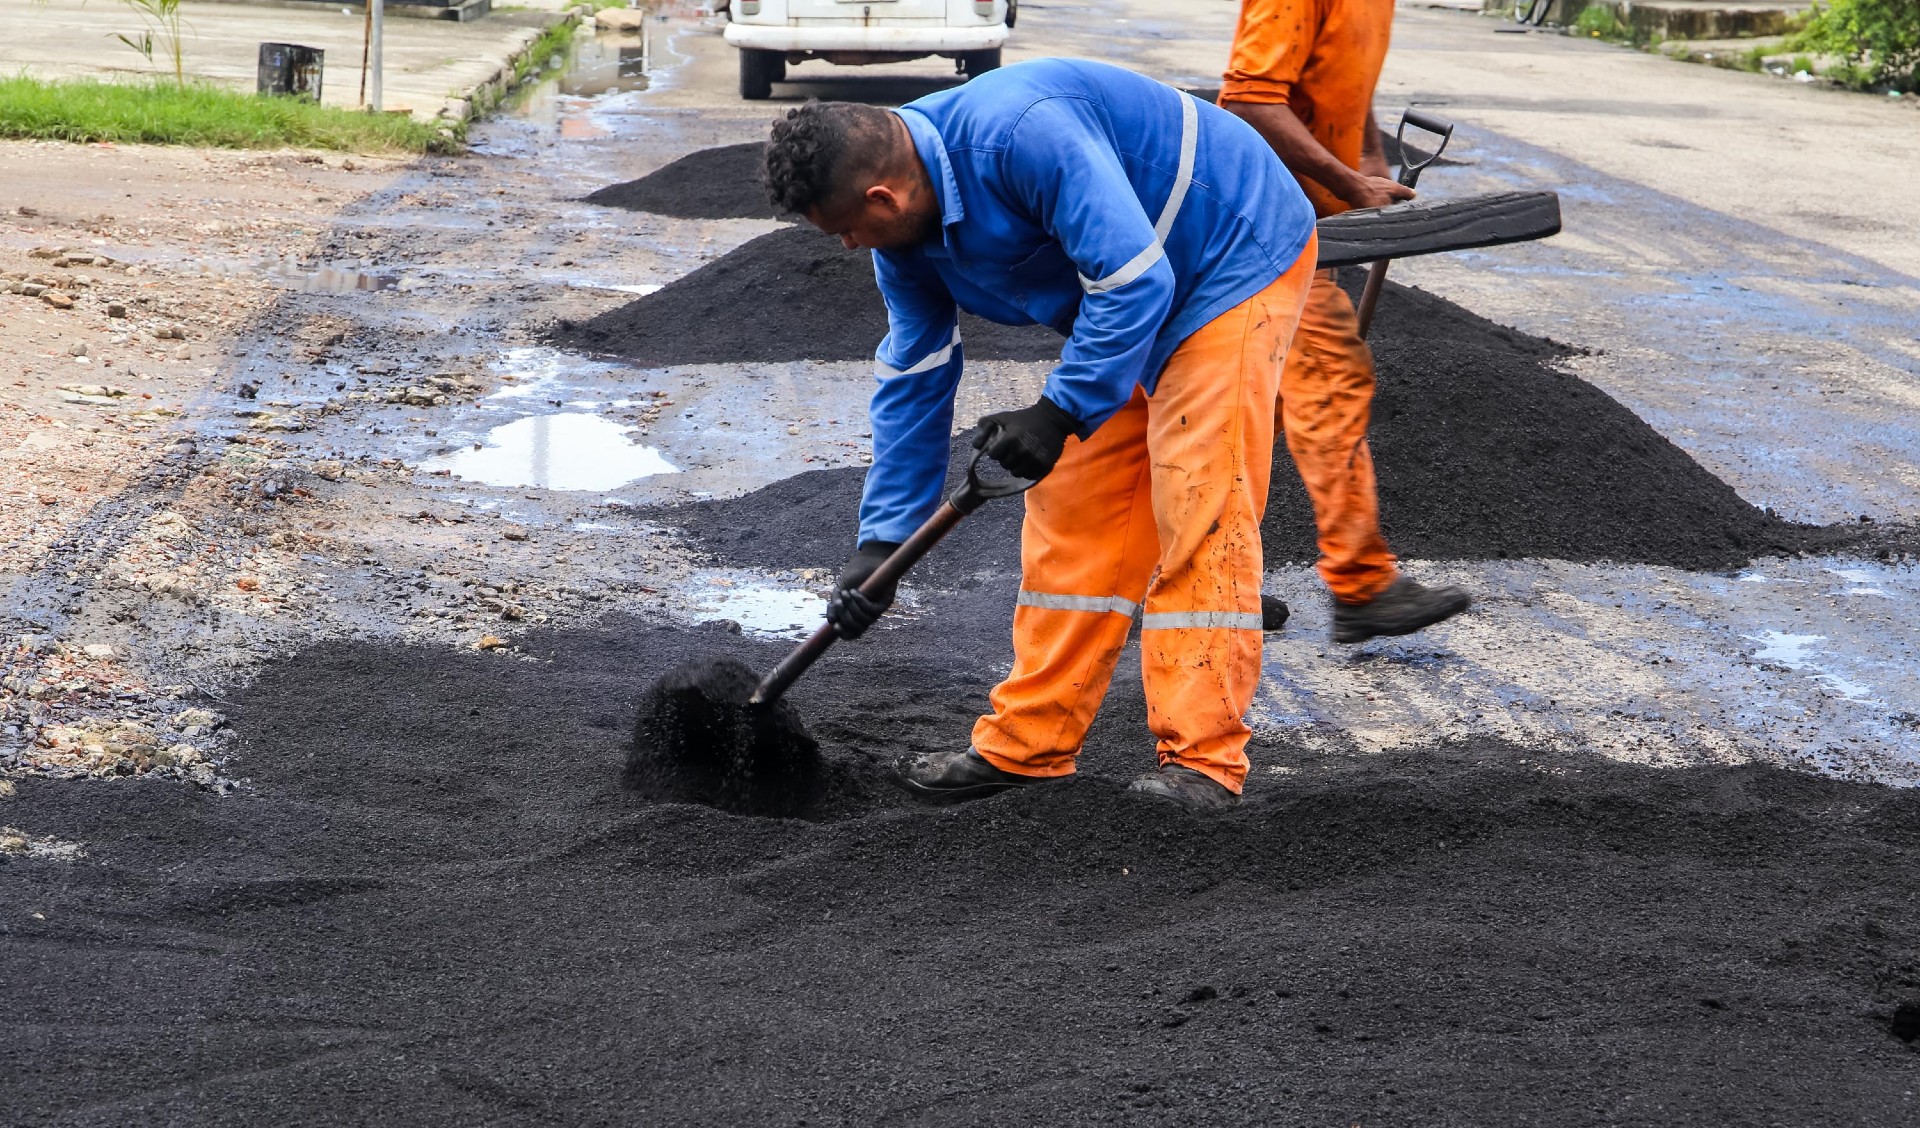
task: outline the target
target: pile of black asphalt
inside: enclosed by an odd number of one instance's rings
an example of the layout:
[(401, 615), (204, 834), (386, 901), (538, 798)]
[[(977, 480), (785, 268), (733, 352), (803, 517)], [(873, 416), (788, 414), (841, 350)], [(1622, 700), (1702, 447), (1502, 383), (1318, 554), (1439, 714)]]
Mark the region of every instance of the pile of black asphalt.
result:
[[(758, 237), (655, 292), (583, 321), (560, 320), (548, 330), (551, 342), (560, 347), (615, 356), (646, 367), (699, 363), (869, 360), (887, 331), (886, 309), (875, 284), (871, 255), (846, 249), (837, 240), (805, 224), (782, 228)], [(971, 359), (1049, 360), (1058, 357), (1062, 339), (1053, 330), (1038, 326), (1005, 326), (963, 314), (960, 323), (964, 354)]]
[(825, 788), (805, 819), (748, 818), (644, 797), (619, 781), (635, 707), (667, 668), (700, 657), (767, 669), (789, 644), (622, 620), (522, 639), (529, 660), (436, 648), (329, 642), (272, 667), (232, 706), (243, 791), (226, 797), (169, 783), (19, 780), (5, 820), (85, 846), (71, 863), (0, 856), (0, 932), (7, 950), (0, 1097), (9, 1125), (1023, 1123), (1555, 1125), (1894, 1124), (1911, 1120), (1920, 967), (1920, 793), (1750, 766), (1659, 770), (1479, 739), (1369, 756), (1330, 754), (1280, 737), (1257, 740), (1247, 804), (1226, 816), (1194, 817), (1122, 790), (1153, 756), (1131, 647), (1073, 782), (941, 811), (907, 805), (879, 774), (895, 753), (962, 746), (1006, 649), (1005, 577), (832, 653), (790, 695), (822, 748)]
[[(1581, 562), (1649, 563), (1699, 570), (1731, 569), (1757, 557), (1842, 547), (1861, 534), (1854, 527), (1820, 528), (1786, 522), (1752, 505), (1619, 402), (1560, 366), (1566, 347), (1499, 326), (1432, 295), (1389, 283), (1371, 334), (1379, 381), (1369, 436), (1387, 539), (1404, 558), (1438, 560), (1550, 558)], [(806, 472), (745, 496), (653, 511), (654, 518), (681, 526), (720, 561), (769, 567), (838, 566), (852, 541), (865, 470), (852, 468)], [(914, 574), (920, 583), (949, 583), (974, 574), (1017, 568), (1020, 505), (989, 505), (968, 520)], [(1262, 531), (1268, 564), (1310, 561), (1317, 555), (1311, 506), (1290, 455), (1281, 446), (1275, 453), (1272, 493)], [(955, 474), (968, 445), (964, 434), (955, 439)]]
[(763, 179), (764, 143), (754, 142), (699, 150), (677, 159), (640, 178), (600, 189), (583, 198), (586, 203), (679, 218), (702, 219), (747, 218), (777, 218), (776, 211), (770, 202)]

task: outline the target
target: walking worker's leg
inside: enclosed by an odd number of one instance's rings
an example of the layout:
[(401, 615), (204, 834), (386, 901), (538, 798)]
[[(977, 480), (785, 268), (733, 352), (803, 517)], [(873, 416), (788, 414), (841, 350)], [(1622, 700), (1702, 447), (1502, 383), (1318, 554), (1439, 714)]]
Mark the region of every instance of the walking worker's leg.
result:
[(1259, 526), (1266, 504), (1273, 453), (1274, 404), (1288, 347), (1307, 294), (1318, 247), (1311, 241), (1294, 268), (1252, 298), (1220, 316), (1185, 341), (1165, 366), (1148, 407), (1147, 442), (1152, 461), (1152, 496), (1159, 533), (1159, 570), (1146, 596), (1141, 645), (1146, 698), (1161, 763), (1191, 768), (1238, 794), (1247, 771), (1245, 714), (1252, 702), (1260, 678), (1262, 556)]
[(1374, 470), (1366, 435), (1376, 380), (1370, 350), (1361, 336), (1353, 303), (1335, 281), (1333, 269), (1317, 273), (1281, 379), (1280, 426), (1313, 505), (1321, 554), (1318, 566), (1323, 581), (1338, 601), (1362, 604), (1387, 589), (1398, 575), (1395, 559), (1381, 534)]
[(1147, 399), (1137, 389), (1133, 400), (1084, 441), (1070, 441), (1054, 470), (1027, 493), (1022, 538), (1022, 582), (1013, 622), (1014, 666), (1011, 675), (991, 693), (992, 713), (975, 723), (972, 746), (994, 768), (1027, 776), (1067, 776), (1108, 687), (1112, 671), (1155, 562), (1158, 544), (1148, 480)]

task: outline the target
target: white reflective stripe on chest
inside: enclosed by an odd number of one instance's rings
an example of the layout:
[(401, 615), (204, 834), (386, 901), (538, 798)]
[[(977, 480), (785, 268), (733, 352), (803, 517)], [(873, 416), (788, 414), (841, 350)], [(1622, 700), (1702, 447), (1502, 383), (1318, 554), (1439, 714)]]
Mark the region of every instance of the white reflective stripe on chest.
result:
[(946, 364), (952, 358), (953, 350), (960, 342), (960, 331), (956, 323), (949, 342), (939, 350), (929, 354), (905, 369), (896, 369), (876, 359), (875, 364), (875, 372), (878, 377), (889, 377), (922, 373)]
[(1230, 629), (1263, 630), (1263, 615), (1259, 612), (1196, 611), (1149, 613), (1143, 616), (1142, 630), (1191, 629)]
[(1178, 167), (1172, 190), (1155, 224), (1155, 240), (1127, 263), (1106, 277), (1096, 280), (1079, 275), (1083, 289), (1089, 294), (1105, 292), (1123, 286), (1141, 276), (1164, 256), (1164, 242), (1171, 230), (1191, 184), (1197, 157), (1198, 114), (1196, 100), (1189, 95), (1175, 91), (1181, 103), (1181, 143)]
[(1017, 605), (1053, 610), (1082, 611), (1106, 613), (1110, 612), (1131, 616), (1138, 608), (1137, 603), (1118, 596), (1089, 596), (1046, 593), (1023, 590), (1018, 593)]

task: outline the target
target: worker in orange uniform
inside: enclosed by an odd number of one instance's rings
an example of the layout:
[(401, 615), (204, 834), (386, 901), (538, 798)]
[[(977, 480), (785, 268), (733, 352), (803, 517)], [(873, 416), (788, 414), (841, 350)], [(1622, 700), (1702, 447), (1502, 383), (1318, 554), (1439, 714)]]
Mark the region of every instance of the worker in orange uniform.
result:
[(890, 327), (876, 354), (876, 387), (869, 409), (874, 447), (852, 551), (826, 613), (842, 638), (870, 629), (894, 596), (860, 586), (941, 503), (964, 360), (958, 310), (1006, 324), (1045, 324), (1062, 335), (1061, 355), (1031, 406), (984, 416), (972, 442), (1012, 473), (1038, 482), (1025, 496), (1021, 583), (1013, 616), (1013, 667), (972, 729), (971, 745), (907, 756), (895, 768), (899, 784), (928, 803), (958, 802), (1070, 778), (1137, 611), (1141, 613), (1141, 667), (1158, 768), (1132, 783), (1132, 792), (1202, 810), (1236, 805), (1248, 767), (1245, 717), (1261, 676), (1261, 519), (1273, 460), (1275, 405), (1284, 359), (1318, 259), (1311, 205), (1258, 134), (1222, 110), (1128, 70), (1083, 60), (1045, 59), (1014, 64), (893, 110), (847, 103), (808, 103), (774, 125), (765, 161), (772, 200), (853, 248), (870, 248)]
[[(1464, 611), (1470, 596), (1458, 587), (1427, 588), (1400, 572), (1380, 529), (1377, 489), (1366, 433), (1376, 380), (1370, 350), (1360, 335), (1355, 308), (1330, 269), (1317, 272), (1283, 373), (1277, 422), (1314, 506), (1320, 553), (1318, 571), (1333, 597), (1333, 639), (1341, 644), (1410, 633)], [(1218, 104), (1255, 127), (1299, 181), (1319, 216), (1387, 205), (1415, 194), (1390, 178), (1371, 106), (1388, 47), (1394, 0), (1244, 0)], [(1270, 626), (1277, 617), (1268, 598)]]

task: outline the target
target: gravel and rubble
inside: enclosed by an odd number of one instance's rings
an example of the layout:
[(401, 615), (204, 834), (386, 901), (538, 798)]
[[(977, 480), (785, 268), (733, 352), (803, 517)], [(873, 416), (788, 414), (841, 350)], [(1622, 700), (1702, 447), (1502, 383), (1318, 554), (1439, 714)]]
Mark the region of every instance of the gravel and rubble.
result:
[[(461, 495), (445, 476), (420, 475), (376, 441), (391, 429), (435, 435), (433, 417), (503, 386), (487, 352), (441, 321), (386, 323), (337, 298), (398, 290), (405, 274), (315, 256), (341, 229), (341, 207), (372, 198), (399, 210), (457, 205), (458, 193), (405, 190), (380, 197), (402, 167), (389, 161), (0, 142), (0, 168), (20, 171), (18, 195), (0, 225), (0, 575), (9, 585), (0, 626), (14, 642), (0, 684), (0, 777), (166, 778), (227, 790), (221, 701), (262, 663), (323, 638), (391, 635), (515, 656), (517, 630), (599, 614), (626, 601), (648, 601), (676, 577), (672, 533), (640, 527), (623, 509), (588, 498), (566, 514), (506, 514)], [(636, 526), (616, 553), (576, 524)], [(628, 577), (627, 551), (648, 557), (650, 584)]]

